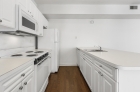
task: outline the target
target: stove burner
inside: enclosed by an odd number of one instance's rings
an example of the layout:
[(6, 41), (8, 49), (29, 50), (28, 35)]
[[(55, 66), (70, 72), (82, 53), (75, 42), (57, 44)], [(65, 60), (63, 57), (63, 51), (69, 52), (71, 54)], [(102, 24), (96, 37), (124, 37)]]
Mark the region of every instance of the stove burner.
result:
[(22, 56), (22, 54), (14, 54), (16, 55), (12, 55), (12, 57), (17, 56)]
[(37, 51), (34, 53), (43, 53), (45, 51)]
[(31, 55), (26, 55), (29, 57), (37, 56), (37, 54), (29, 54)]
[(25, 53), (32, 53), (34, 51), (28, 51)]

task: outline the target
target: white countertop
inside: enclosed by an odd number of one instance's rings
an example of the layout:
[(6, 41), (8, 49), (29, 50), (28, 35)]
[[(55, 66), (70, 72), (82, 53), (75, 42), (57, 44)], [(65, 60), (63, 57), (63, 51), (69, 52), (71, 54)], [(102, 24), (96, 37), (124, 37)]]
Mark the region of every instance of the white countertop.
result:
[(17, 68), (30, 61), (34, 59), (32, 58), (2, 58), (4, 59), (0, 59), (0, 76), (1, 76)]
[[(21, 54), (24, 56), (18, 57), (11, 57), (11, 55), (4, 56), (1, 58), (0, 59), (0, 77), (5, 74), (17, 68), (30, 61), (34, 59), (34, 61), (36, 57), (37, 58), (41, 55), (47, 52), (51, 52), (51, 50), (49, 49), (35, 49), (30, 51), (35, 51), (31, 53), (24, 53), (27, 51), (16, 53), (13, 54)], [(28, 57), (25, 55), (30, 54), (36, 54), (34, 52), (36, 51), (46, 51), (43, 53), (38, 53), (38, 56), (32, 57)]]
[(90, 48), (77, 48), (89, 54), (90, 55), (102, 60), (104, 60), (102, 61), (116, 68), (128, 70), (140, 70), (140, 53), (136, 53), (123, 51), (108, 49), (102, 49), (109, 52), (87, 52), (83, 49), (92, 49)]

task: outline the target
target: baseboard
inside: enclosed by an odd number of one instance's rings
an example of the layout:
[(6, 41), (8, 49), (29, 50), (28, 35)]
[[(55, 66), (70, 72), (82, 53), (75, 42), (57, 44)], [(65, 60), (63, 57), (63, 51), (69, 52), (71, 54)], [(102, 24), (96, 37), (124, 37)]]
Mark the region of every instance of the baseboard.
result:
[(77, 66), (77, 64), (60, 64), (60, 66)]

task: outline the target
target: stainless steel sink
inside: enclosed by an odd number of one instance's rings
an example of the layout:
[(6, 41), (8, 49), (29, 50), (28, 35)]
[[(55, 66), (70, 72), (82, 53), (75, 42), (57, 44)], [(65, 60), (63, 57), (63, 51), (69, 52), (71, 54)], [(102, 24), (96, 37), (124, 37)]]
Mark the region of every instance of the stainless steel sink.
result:
[(90, 52), (108, 52), (104, 50), (100, 50), (90, 49), (85, 49), (85, 51)]

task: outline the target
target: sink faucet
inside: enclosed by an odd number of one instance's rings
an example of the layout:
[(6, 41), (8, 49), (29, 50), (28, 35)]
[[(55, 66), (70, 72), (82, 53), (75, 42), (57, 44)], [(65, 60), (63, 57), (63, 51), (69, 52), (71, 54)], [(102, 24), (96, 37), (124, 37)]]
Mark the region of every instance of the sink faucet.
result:
[(102, 50), (102, 48), (103, 47), (99, 46), (100, 50)]

